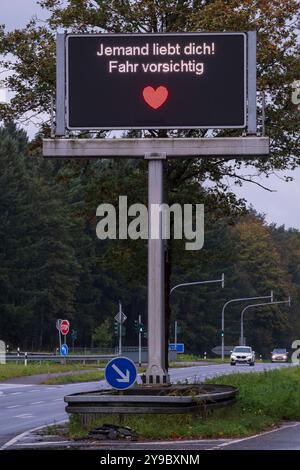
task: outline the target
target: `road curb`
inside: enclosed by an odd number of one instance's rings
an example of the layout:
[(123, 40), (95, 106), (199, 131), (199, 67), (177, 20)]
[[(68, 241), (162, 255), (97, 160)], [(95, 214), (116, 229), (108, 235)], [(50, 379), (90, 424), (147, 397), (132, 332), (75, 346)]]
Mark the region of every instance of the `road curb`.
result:
[(31, 433), (42, 429), (53, 425), (59, 425), (64, 423), (68, 421), (68, 419), (66, 419), (55, 423), (49, 424), (50, 423), (37, 427), (33, 428), (22, 433), (16, 436), (0, 447), (0, 451), (6, 450), (7, 449), (12, 446), (20, 440), (25, 437)]
[(217, 450), (224, 447), (249, 440), (260, 437), (287, 429), (295, 427), (300, 425), (300, 422), (293, 422), (290, 424), (288, 424), (280, 426), (275, 429), (270, 430), (268, 431), (264, 431), (260, 433), (242, 438), (240, 438), (234, 439), (229, 442), (222, 443), (208, 450)]

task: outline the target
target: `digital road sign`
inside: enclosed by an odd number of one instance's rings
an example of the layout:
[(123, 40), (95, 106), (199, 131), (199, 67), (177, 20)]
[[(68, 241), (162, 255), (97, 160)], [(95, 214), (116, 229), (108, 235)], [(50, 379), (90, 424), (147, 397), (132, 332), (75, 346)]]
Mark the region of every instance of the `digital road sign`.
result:
[(67, 127), (71, 130), (131, 129), (226, 128), (243, 128), (246, 124), (246, 42), (247, 38), (245, 33), (180, 33), (175, 34), (109, 34), (67, 35), (66, 42)]

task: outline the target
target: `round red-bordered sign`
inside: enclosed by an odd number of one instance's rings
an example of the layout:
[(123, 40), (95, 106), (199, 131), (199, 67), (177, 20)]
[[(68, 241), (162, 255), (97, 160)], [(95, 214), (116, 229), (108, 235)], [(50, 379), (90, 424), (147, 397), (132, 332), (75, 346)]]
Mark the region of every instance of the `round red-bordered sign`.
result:
[(60, 326), (60, 330), (63, 335), (67, 335), (69, 333), (70, 325), (69, 321), (67, 320), (62, 320)]

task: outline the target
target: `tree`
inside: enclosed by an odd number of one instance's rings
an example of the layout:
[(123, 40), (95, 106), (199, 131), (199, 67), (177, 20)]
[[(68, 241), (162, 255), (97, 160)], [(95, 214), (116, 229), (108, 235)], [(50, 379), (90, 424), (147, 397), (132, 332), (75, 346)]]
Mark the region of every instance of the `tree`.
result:
[[(208, 208), (214, 207), (215, 218), (220, 220), (231, 212), (236, 212), (244, 206), (230, 191), (226, 176), (238, 184), (248, 181), (258, 182), (255, 177), (264, 174), (268, 175), (279, 169), (292, 169), (299, 164), (299, 116), (290, 100), (291, 83), (299, 74), (299, 53), (296, 46), (295, 19), (299, 11), (299, 3), (295, 0), (279, 0), (272, 2), (249, 0), (242, 2), (235, 0), (224, 1), (218, 0), (193, 1), (189, 0), (124, 0), (69, 0), (63, 3), (58, 0), (41, 0), (40, 4), (49, 11), (49, 20), (41, 26), (34, 18), (24, 29), (6, 33), (4, 26), (0, 32), (0, 52), (6, 56), (1, 65), (12, 71), (6, 83), (16, 94), (10, 105), (2, 105), (0, 109), (1, 116), (6, 120), (12, 117), (21, 119), (28, 110), (33, 114), (48, 112), (55, 85), (55, 33), (58, 28), (67, 28), (75, 32), (137, 32), (253, 30), (258, 30), (258, 88), (267, 92), (267, 114), (266, 131), (271, 137), (271, 153), (269, 158), (252, 158), (248, 160), (230, 157), (214, 159), (206, 158), (184, 161), (168, 161), (167, 166), (167, 186), (169, 200), (176, 202), (182, 200), (182, 195), (195, 201), (204, 199)], [(138, 263), (128, 261), (136, 257), (136, 242), (132, 244), (121, 241), (118, 247), (101, 243), (102, 255), (97, 257), (96, 265), (89, 263), (89, 276), (98, 278), (99, 285), (105, 278), (105, 292), (116, 294), (117, 289), (107, 289), (108, 285), (119, 285), (127, 297), (139, 295), (138, 303), (142, 304), (141, 292), (146, 288), (142, 278), (141, 289), (129, 289), (124, 279), (131, 279), (131, 268), (139, 272)], [(102, 179), (103, 187), (99, 187), (99, 176), (105, 174), (105, 166), (98, 162), (67, 164), (74, 179), (88, 173), (91, 180), (86, 192), (85, 204), (90, 218), (85, 219), (92, 223), (90, 207), (91, 201), (102, 201), (104, 197), (115, 197), (119, 190), (120, 178), (116, 174), (124, 172), (123, 164), (115, 163), (106, 167), (107, 182)], [(127, 174), (122, 186), (128, 195), (143, 189), (139, 178), (145, 168), (142, 162), (135, 166), (129, 164), (129, 168), (134, 170), (132, 177)], [(168, 298), (171, 273), (176, 271), (182, 251), (178, 244), (172, 242), (169, 246), (166, 293)], [(208, 134), (207, 130), (144, 131), (143, 136), (159, 137), (178, 136), (202, 137)], [(118, 267), (123, 270), (122, 274), (108, 271), (107, 261), (109, 252), (120, 253)], [(241, 131), (214, 131), (212, 135), (237, 135)], [(208, 179), (212, 185), (210, 191), (196, 190)], [(49, 126), (46, 122), (42, 130), (42, 135), (49, 135)], [(94, 278), (89, 285), (95, 294), (93, 282), (97, 282)], [(141, 242), (139, 254), (143, 252), (144, 246)], [(9, 60), (9, 54), (13, 55), (14, 60)], [(94, 320), (88, 323), (90, 328)]]
[(94, 344), (100, 347), (110, 347), (112, 346), (113, 338), (113, 328), (110, 320), (107, 318), (100, 326), (96, 327), (92, 336), (92, 337)]
[(0, 172), (1, 176), (0, 211), (0, 307), (1, 311), (0, 322), (1, 337), (10, 343), (39, 348), (49, 345), (55, 334), (55, 320), (63, 315), (72, 316), (74, 309), (74, 295), (78, 280), (79, 267), (74, 257), (74, 250), (72, 244), (72, 229), (74, 225), (68, 214), (66, 205), (64, 204), (61, 190), (50, 177), (48, 181), (42, 175), (41, 166), (45, 165), (43, 159), (29, 158), (27, 141), (23, 131), (19, 131), (11, 124), (0, 131)]

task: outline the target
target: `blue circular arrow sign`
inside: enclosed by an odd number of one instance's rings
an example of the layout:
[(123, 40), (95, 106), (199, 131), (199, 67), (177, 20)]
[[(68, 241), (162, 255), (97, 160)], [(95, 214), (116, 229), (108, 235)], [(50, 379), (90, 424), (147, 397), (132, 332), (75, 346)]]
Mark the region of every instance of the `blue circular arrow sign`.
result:
[(125, 357), (118, 357), (111, 360), (107, 365), (105, 369), (105, 378), (109, 385), (114, 388), (119, 390), (123, 390), (129, 388), (134, 385), (137, 375), (137, 371), (134, 363), (129, 359)]
[(61, 356), (67, 356), (68, 354), (68, 350), (69, 352), (67, 344), (62, 344), (60, 351)]

